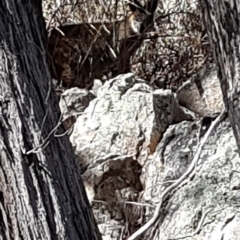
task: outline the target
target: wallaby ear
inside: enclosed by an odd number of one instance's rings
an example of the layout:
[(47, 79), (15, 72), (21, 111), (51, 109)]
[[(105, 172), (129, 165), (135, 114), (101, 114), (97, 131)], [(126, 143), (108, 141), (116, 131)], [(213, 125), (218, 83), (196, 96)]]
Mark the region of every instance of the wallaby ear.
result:
[(145, 7), (148, 12), (153, 14), (155, 12), (158, 5), (158, 0), (149, 0), (146, 4), (146, 6)]

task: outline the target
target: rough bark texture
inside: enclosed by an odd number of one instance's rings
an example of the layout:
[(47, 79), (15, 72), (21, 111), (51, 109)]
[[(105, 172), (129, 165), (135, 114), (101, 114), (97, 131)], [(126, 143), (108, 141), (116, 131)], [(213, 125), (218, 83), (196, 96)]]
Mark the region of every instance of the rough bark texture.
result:
[(228, 111), (230, 120), (237, 143), (239, 152), (240, 152), (240, 113), (240, 83), (239, 79), (240, 67), (240, 52), (239, 50), (240, 34), (239, 28), (240, 0), (200, 0), (205, 23), (211, 43), (214, 49), (215, 60), (219, 68), (219, 76), (225, 105)]
[(60, 134), (64, 132), (62, 125), (54, 131), (52, 131), (58, 123), (59, 113), (56, 100), (52, 94), (48, 69), (46, 63), (46, 57), (44, 45), (44, 27), (40, 0), (1, 0), (0, 5), (0, 87), (0, 220), (0, 239), (101, 239), (92, 214), (81, 179), (77, 175), (75, 160), (67, 137), (54, 137), (54, 133)]

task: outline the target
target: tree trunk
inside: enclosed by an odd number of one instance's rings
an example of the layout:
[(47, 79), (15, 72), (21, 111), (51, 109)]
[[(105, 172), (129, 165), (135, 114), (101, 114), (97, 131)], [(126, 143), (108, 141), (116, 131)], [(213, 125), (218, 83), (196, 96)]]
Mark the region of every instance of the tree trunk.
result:
[(237, 143), (239, 152), (240, 154), (240, 51), (239, 47), (240, 39), (240, 0), (200, 0), (202, 8), (203, 18), (205, 22), (211, 44), (213, 48), (216, 62), (219, 68), (219, 75), (224, 101), (231, 123)]
[(90, 207), (87, 199), (83, 184), (77, 173), (77, 167), (69, 141), (66, 136), (56, 137), (55, 134), (65, 133), (62, 125), (55, 129), (60, 116), (57, 101), (51, 89), (50, 76), (46, 62), (46, 56), (44, 43), (45, 29), (40, 0), (0, 0), (0, 112), (0, 239), (45, 239), (101, 239)]

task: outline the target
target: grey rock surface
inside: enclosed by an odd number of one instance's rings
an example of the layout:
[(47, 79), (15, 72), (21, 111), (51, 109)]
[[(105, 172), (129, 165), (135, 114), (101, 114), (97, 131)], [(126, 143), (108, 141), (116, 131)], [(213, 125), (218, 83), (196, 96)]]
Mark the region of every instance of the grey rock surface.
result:
[(85, 89), (80, 89), (76, 87), (67, 90), (62, 93), (61, 96), (59, 104), (64, 124), (67, 129), (71, 127), (75, 122), (78, 116), (82, 114), (89, 104), (91, 100), (92, 100), (96, 97), (92, 93)]
[[(228, 118), (221, 123), (210, 137), (201, 153), (200, 158), (196, 167), (196, 176), (192, 179), (188, 179), (184, 185), (175, 191), (167, 202), (160, 217), (160, 222), (155, 228), (155, 232), (151, 228), (152, 239), (159, 239), (163, 240), (172, 239), (194, 239), (198, 240), (217, 239), (239, 239), (239, 221), (240, 217), (239, 204), (240, 196), (239, 192), (240, 180), (240, 172), (239, 157), (237, 153), (237, 147)], [(172, 180), (176, 180), (186, 171), (194, 156), (198, 140), (198, 136), (197, 132), (198, 124), (186, 121), (172, 126), (165, 133), (161, 143), (157, 147), (154, 157), (148, 167), (152, 173), (152, 177), (149, 177), (142, 201), (146, 201), (152, 205), (157, 204), (161, 192), (170, 184)], [(168, 141), (168, 144), (164, 146), (163, 141)], [(170, 136), (171, 141), (168, 140)]]
[[(77, 118), (70, 139), (75, 150), (86, 191), (97, 221), (100, 230), (104, 239), (126, 239), (152, 217), (160, 200), (161, 193), (187, 171), (196, 153), (197, 147), (204, 137), (214, 118), (221, 109), (221, 92), (216, 91), (214, 95), (205, 93), (213, 86), (211, 81), (206, 81), (206, 92), (204, 92), (208, 102), (216, 103), (216, 105), (206, 105), (206, 113), (200, 102), (194, 106), (196, 98), (189, 98), (192, 105), (197, 114), (204, 117), (197, 118), (193, 113), (180, 105), (176, 95), (169, 90), (154, 90), (141, 80), (130, 73), (122, 75), (110, 80), (97, 90), (97, 95)], [(239, 211), (240, 167), (236, 144), (228, 118), (225, 118), (212, 133), (205, 144), (195, 169), (196, 173), (192, 178), (186, 179), (183, 185), (174, 190), (164, 202), (156, 225), (148, 230), (141, 239), (194, 239), (198, 240), (217, 239), (239, 239)]]
[(198, 114), (202, 117), (214, 114), (214, 113), (219, 112), (219, 113), (223, 110), (224, 106), (222, 96), (220, 84), (217, 74), (217, 70), (215, 65), (210, 63), (203, 66), (202, 69), (191, 78), (187, 81), (184, 84), (177, 92), (177, 99), (179, 100), (180, 104)]
[[(142, 167), (150, 159), (163, 135), (165, 131), (170, 124), (184, 120), (190, 120), (194, 118), (192, 114), (184, 108), (180, 107), (173, 93), (169, 90), (157, 90), (153, 91), (148, 85), (138, 80), (131, 72), (117, 77), (105, 83), (102, 88), (98, 89), (97, 97), (91, 101), (89, 105), (77, 120), (70, 138), (76, 154), (78, 158), (80, 168), (90, 202), (96, 204), (92, 207), (102, 204), (102, 207), (96, 207), (96, 209), (102, 208), (106, 210), (111, 218), (124, 219), (126, 215), (123, 210), (126, 201), (137, 202), (139, 194), (143, 189), (143, 184), (140, 179), (142, 171)], [(102, 223), (103, 216), (99, 217), (99, 209), (98, 214), (99, 224)], [(137, 227), (131, 222), (133, 230)], [(132, 215), (132, 222), (137, 221)]]

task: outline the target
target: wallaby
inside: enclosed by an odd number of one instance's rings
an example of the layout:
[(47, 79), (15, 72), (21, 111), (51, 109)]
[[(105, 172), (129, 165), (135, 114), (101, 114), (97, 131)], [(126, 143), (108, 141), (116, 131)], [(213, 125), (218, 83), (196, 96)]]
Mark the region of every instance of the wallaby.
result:
[[(126, 40), (133, 36), (139, 36), (140, 33), (144, 31), (147, 26), (153, 22), (153, 15), (157, 7), (158, 0), (151, 0), (143, 7), (137, 0), (133, 0), (133, 2), (129, 2), (129, 6), (131, 14), (121, 21), (98, 23), (84, 23), (61, 26), (57, 29), (52, 30), (48, 39), (48, 48), (50, 69), (52, 76), (58, 80), (62, 81), (63, 85), (69, 87), (73, 86), (84, 87), (87, 85), (91, 84), (93, 79), (99, 78), (101, 79), (103, 75), (109, 72), (113, 72), (116, 74), (126, 71), (118, 68), (124, 64), (117, 62), (122, 60), (129, 61), (122, 57), (121, 57), (127, 49), (126, 46), (132, 45), (131, 42), (126, 43)], [(130, 59), (129, 53), (127, 55)]]

